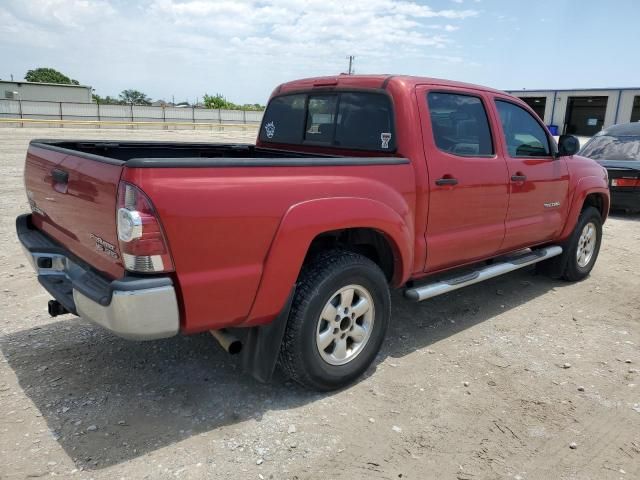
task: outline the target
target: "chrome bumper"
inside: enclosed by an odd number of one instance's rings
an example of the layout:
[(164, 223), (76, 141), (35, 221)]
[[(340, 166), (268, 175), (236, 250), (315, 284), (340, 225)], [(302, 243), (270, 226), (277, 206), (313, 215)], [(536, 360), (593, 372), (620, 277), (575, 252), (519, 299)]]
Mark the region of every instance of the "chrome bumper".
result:
[(108, 306), (103, 306), (74, 289), (73, 297), (78, 315), (103, 327), (121, 337), (134, 340), (148, 340), (171, 337), (177, 334), (179, 327), (179, 314), (177, 301), (173, 285), (161, 287), (128, 291), (113, 291), (111, 301)]
[(121, 337), (134, 340), (149, 340), (174, 336), (179, 330), (179, 310), (175, 290), (170, 277), (130, 277), (120, 280), (110, 281), (71, 259), (64, 249), (41, 232), (31, 227), (29, 215), (22, 215), (16, 219), (16, 229), (26, 255), (38, 275), (38, 280), (48, 292), (70, 312), (95, 323)]

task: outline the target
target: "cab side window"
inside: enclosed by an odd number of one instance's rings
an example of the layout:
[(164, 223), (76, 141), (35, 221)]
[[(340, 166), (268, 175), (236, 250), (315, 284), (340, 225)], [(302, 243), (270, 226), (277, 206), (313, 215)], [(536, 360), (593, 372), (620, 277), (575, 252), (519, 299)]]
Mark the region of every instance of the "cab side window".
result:
[(548, 138), (544, 129), (529, 112), (519, 106), (506, 101), (496, 100), (496, 104), (504, 134), (506, 146), (511, 157), (547, 157), (551, 155), (551, 152)]
[(485, 108), (480, 98), (474, 96), (439, 92), (428, 92), (427, 98), (434, 139), (439, 150), (458, 156), (492, 156), (494, 151), (491, 133)]

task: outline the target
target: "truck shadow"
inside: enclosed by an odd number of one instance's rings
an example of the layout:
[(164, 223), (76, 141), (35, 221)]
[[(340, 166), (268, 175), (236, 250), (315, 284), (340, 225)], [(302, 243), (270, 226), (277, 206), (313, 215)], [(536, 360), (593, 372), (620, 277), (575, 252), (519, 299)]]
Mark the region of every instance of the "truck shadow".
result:
[(635, 221), (640, 221), (640, 212), (628, 212), (621, 210), (615, 209), (617, 210), (611, 210), (609, 214), (610, 217), (622, 220)]
[[(237, 360), (222, 351), (208, 334), (149, 342), (132, 342), (117, 338), (83, 321), (68, 319), (7, 335), (0, 339), (0, 348), (17, 377), (21, 388), (42, 414), (55, 438), (78, 467), (94, 470), (120, 463), (219, 427), (253, 419), (259, 422), (265, 412), (292, 408), (319, 400), (329, 395), (310, 392), (289, 382), (278, 374), (271, 384), (263, 385), (242, 374)], [(484, 321), (562, 286), (562, 282), (520, 271), (418, 304), (406, 302), (398, 292), (393, 295), (392, 325), (382, 351), (366, 376), (373, 375), (377, 365), (387, 357), (401, 357)], [(531, 322), (533, 318), (523, 318), (522, 322)]]

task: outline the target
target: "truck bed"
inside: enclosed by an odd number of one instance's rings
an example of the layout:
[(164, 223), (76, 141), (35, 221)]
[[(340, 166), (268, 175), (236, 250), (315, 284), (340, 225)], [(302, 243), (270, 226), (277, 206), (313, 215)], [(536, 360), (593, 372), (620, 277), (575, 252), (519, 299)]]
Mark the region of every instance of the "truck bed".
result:
[[(106, 141), (35, 140), (30, 143), (25, 166), (25, 184), (32, 212), (29, 222), (32, 228), (41, 232), (65, 250), (65, 254), (110, 282), (127, 277), (116, 226), (119, 185), (134, 185), (149, 198), (166, 236), (175, 271), (165, 273), (173, 279), (183, 303), (183, 318), (190, 319), (180, 327), (187, 333), (235, 325), (241, 322), (267, 323), (280, 307), (279, 292), (268, 294), (269, 304), (258, 309), (253, 317), (248, 317), (266, 266), (267, 255), (286, 216), (295, 215), (296, 231), (305, 232), (320, 221), (326, 230), (339, 229), (348, 214), (350, 226), (377, 226), (376, 216), (355, 207), (332, 209), (333, 202), (354, 198), (357, 204), (384, 205), (395, 221), (410, 223), (415, 197), (415, 177), (408, 158), (373, 152), (343, 152), (354, 156), (342, 156), (260, 147), (244, 144)], [(291, 259), (295, 251), (302, 251), (313, 238), (304, 238), (287, 245), (285, 259), (273, 260), (277, 272), (298, 268)], [(285, 297), (291, 287), (284, 281)], [(269, 282), (270, 288), (281, 287), (279, 283)]]
[(38, 139), (32, 141), (30, 145), (53, 150), (59, 150), (72, 151), (76, 154), (80, 153), (97, 156), (124, 163), (137, 159), (144, 158), (168, 159), (183, 158), (237, 158), (241, 157), (266, 158), (300, 158), (318, 156), (310, 154), (256, 147), (250, 144), (226, 144), (204, 143), (169, 142), (127, 141)]
[(365, 165), (405, 163), (407, 159), (382, 156), (343, 156), (259, 147), (251, 144), (227, 144), (171, 142), (62, 140), (38, 139), (31, 142), (31, 146), (111, 164), (133, 168), (148, 167), (161, 168), (186, 167), (277, 166), (316, 166)]

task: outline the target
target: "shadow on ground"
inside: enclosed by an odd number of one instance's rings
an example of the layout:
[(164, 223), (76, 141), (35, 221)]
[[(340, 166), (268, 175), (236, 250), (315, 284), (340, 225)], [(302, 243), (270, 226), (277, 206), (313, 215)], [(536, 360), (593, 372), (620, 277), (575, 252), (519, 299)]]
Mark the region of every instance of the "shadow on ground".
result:
[(623, 210), (615, 209), (611, 210), (609, 216), (612, 218), (620, 219), (621, 220), (640, 221), (640, 212), (627, 212)]
[[(208, 334), (149, 342), (133, 342), (119, 339), (90, 324), (70, 318), (5, 336), (0, 339), (0, 348), (17, 376), (21, 387), (42, 414), (59, 443), (79, 467), (98, 469), (129, 460), (197, 434), (249, 419), (259, 420), (266, 411), (287, 409), (319, 400), (327, 395), (306, 391), (278, 375), (270, 385), (263, 385), (240, 373), (239, 363), (221, 350)], [(394, 294), (392, 324), (385, 344), (376, 364), (388, 357), (400, 357), (427, 346), (542, 295), (564, 283), (533, 275), (530, 270), (517, 272), (418, 304), (408, 302), (398, 293)], [(366, 375), (375, 373), (375, 364)], [(522, 318), (522, 322), (531, 322), (533, 318)]]

